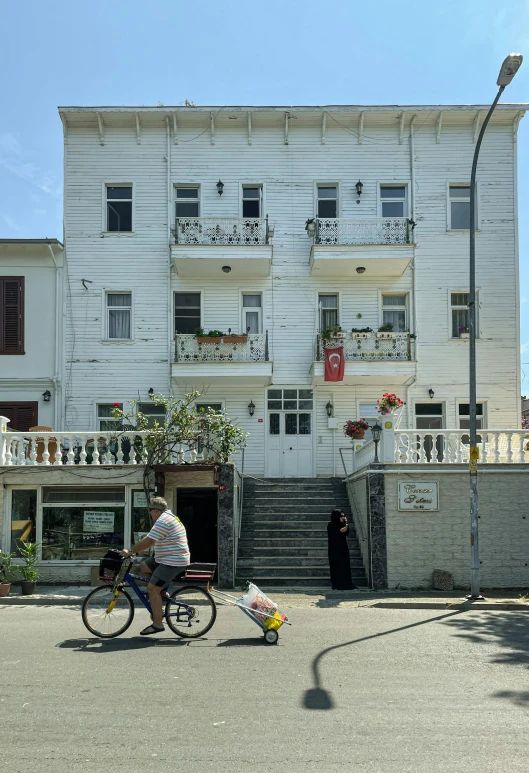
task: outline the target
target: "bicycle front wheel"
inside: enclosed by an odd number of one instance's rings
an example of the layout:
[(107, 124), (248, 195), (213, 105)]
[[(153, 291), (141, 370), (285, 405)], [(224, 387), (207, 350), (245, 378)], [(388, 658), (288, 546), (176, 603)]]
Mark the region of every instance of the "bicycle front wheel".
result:
[(134, 615), (134, 604), (126, 591), (120, 590), (119, 596), (115, 598), (113, 586), (101, 586), (90, 592), (83, 602), (82, 607), (82, 620), (87, 629), (93, 634), (101, 638), (114, 638), (125, 632), (132, 622)]
[(181, 587), (170, 596), (171, 600), (166, 603), (165, 616), (169, 627), (176, 634), (184, 638), (197, 638), (208, 632), (215, 622), (217, 612), (214, 600), (206, 590), (197, 586)]

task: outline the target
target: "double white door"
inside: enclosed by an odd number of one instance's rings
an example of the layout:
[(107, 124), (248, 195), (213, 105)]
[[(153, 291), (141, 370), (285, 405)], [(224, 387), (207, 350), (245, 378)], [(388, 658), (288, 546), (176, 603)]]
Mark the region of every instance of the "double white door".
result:
[(312, 467), (313, 442), (312, 431), (312, 412), (281, 412), (269, 412), (268, 419), (267, 477), (312, 477), (313, 472)]

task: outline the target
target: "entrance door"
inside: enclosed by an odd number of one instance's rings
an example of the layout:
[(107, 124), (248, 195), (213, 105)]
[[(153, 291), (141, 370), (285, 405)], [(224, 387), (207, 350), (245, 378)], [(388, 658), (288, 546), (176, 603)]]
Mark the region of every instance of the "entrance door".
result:
[(184, 525), (186, 529), (192, 562), (218, 563), (217, 547), (217, 489), (184, 489), (178, 488), (177, 493), (177, 509), (176, 513)]
[(268, 477), (311, 477), (313, 473), (312, 464), (313, 451), (312, 422), (313, 395), (311, 390), (283, 389), (269, 389), (268, 394), (268, 415), (267, 462), (266, 473)]
[[(426, 430), (430, 429), (434, 431), (444, 429), (444, 415), (442, 403), (416, 403), (415, 408), (416, 428), (420, 430)], [(431, 462), (432, 456), (436, 454), (438, 462), (442, 462), (444, 454), (444, 437), (437, 435), (435, 443), (436, 449), (433, 451), (434, 441), (434, 434), (424, 436), (424, 449), (427, 461)], [(420, 445), (420, 441), (418, 436), (417, 440), (418, 448)]]

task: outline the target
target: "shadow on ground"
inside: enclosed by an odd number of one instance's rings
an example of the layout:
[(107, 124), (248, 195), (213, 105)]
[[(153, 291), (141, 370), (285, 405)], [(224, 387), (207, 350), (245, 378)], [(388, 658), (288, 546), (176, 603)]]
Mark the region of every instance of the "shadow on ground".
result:
[(143, 637), (132, 637), (130, 638), (118, 638), (109, 640), (88, 638), (70, 639), (60, 642), (55, 646), (59, 648), (70, 649), (77, 652), (85, 652), (96, 654), (103, 654), (144, 649), (152, 647), (187, 647), (191, 646), (212, 647), (265, 646), (262, 638), (218, 639), (201, 638), (193, 639), (178, 639)]

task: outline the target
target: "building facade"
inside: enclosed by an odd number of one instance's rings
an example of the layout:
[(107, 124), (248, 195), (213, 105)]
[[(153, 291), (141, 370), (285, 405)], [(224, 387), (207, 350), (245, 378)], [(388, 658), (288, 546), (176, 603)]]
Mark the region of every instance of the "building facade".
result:
[[(468, 429), (468, 242), (470, 166), (485, 106), (469, 106), (240, 108), (60, 108), (65, 140), (65, 193), (64, 220), (66, 251), (63, 429), (93, 431), (110, 429), (113, 402), (127, 406), (134, 398), (149, 407), (149, 392), (180, 395), (200, 390), (199, 402), (226, 412), (250, 433), (243, 472), (265, 477), (306, 477), (342, 475), (341, 449), (349, 445), (340, 430), (347, 418), (376, 418), (376, 400), (387, 390), (406, 400), (400, 427), (422, 429)], [(482, 429), (519, 428), (520, 375), (516, 174), (516, 130), (526, 106), (499, 105), (487, 130), (480, 157), (477, 200), (478, 370), (478, 415)], [(343, 381), (324, 381), (324, 351), (342, 346), (346, 362)]]

